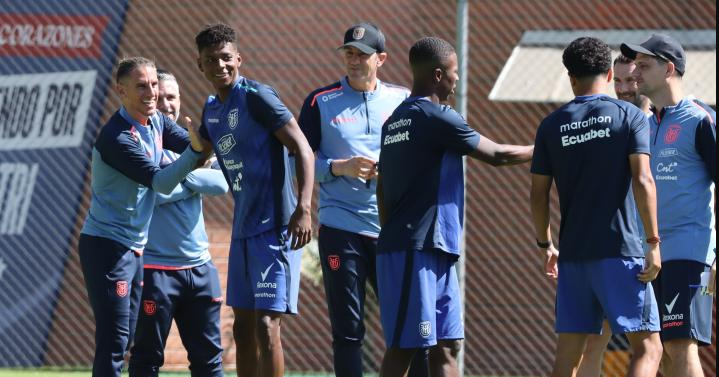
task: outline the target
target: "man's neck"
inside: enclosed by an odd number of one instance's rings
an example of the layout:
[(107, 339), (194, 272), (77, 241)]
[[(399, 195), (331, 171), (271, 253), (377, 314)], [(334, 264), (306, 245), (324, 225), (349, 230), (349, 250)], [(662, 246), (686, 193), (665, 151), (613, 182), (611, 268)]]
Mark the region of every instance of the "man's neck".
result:
[(376, 76), (368, 80), (353, 80), (347, 76), (347, 81), (350, 87), (356, 91), (363, 92), (371, 92), (375, 90), (377, 85), (377, 80)]
[(650, 98), (656, 108), (660, 113), (665, 107), (672, 106), (676, 106), (681, 100), (683, 96), (682, 88), (678, 85), (674, 84), (675, 85), (670, 84), (653, 94)]
[(217, 88), (215, 88), (217, 93), (217, 97), (220, 101), (224, 103), (230, 97), (232, 90), (237, 83), (239, 79), (239, 77), (233, 81), (231, 85), (223, 87)]

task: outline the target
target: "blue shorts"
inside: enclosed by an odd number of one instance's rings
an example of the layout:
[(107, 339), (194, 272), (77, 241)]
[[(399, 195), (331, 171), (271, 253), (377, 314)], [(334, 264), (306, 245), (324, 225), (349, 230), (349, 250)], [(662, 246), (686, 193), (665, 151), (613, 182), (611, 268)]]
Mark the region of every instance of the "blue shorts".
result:
[(297, 308), (300, 280), (301, 256), (302, 250), (291, 250), (289, 238), (286, 231), (280, 232), (273, 230), (256, 236), (232, 240), (229, 258), (227, 292), (227, 304), (233, 308), (249, 310), (264, 310), (282, 313), (297, 314)]
[(556, 302), (556, 333), (589, 333), (600, 334), (602, 327), (602, 323), (605, 318), (609, 321), (613, 333), (617, 334), (639, 332), (658, 332), (660, 328), (658, 309), (653, 290), (652, 285), (639, 281), (637, 276), (644, 268), (644, 258), (609, 258), (580, 262), (560, 262)]
[(692, 339), (697, 340), (698, 344), (704, 346), (711, 345), (712, 339), (712, 320), (713, 296), (707, 293), (706, 284), (702, 284), (702, 275), (709, 274), (710, 267), (700, 262), (689, 260), (670, 260), (662, 263), (662, 269), (657, 279), (654, 283), (662, 321), (661, 337), (663, 341), (679, 339)]
[(377, 254), (377, 265), (378, 292), (382, 325), (387, 348), (425, 348), (435, 346), (439, 340), (455, 340), (464, 338), (463, 320), (458, 281), (455, 265), (456, 257), (446, 253), (434, 250), (414, 250)]

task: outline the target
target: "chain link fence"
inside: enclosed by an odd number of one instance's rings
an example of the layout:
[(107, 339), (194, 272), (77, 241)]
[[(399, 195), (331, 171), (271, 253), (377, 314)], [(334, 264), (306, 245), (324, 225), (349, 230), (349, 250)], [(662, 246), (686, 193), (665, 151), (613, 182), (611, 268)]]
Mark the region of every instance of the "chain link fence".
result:
[[(85, 71), (87, 58), (61, 59), (51, 56), (37, 62), (10, 48), (6, 25), (38, 22), (47, 24), (72, 23), (75, 15), (102, 15), (106, 33), (118, 35), (117, 44), (105, 43), (95, 59), (104, 67), (122, 57), (139, 55), (155, 59), (158, 66), (173, 72), (180, 82), (183, 114), (198, 120), (205, 97), (213, 91), (197, 68), (194, 35), (204, 24), (222, 20), (238, 30), (243, 75), (274, 86), (296, 117), (306, 95), (314, 89), (335, 82), (344, 74), (337, 51), (347, 26), (366, 19), (379, 25), (387, 35), (388, 63), (379, 71), (382, 80), (410, 87), (407, 50), (421, 36), (432, 35), (456, 41), (456, 1), (450, 0), (331, 1), (309, 0), (256, 1), (224, 0), (210, 2), (158, 0), (146, 3), (137, 0), (84, 2), (75, 0), (14, 2), (0, 11), (0, 144), (0, 232), (0, 314), (0, 332), (5, 334), (0, 347), (0, 366), (33, 366), (86, 367), (91, 364), (93, 349), (93, 324), (77, 254), (77, 240), (89, 203), (89, 147), (98, 129), (120, 105), (118, 97), (107, 88), (110, 71), (99, 69), (89, 109), (98, 113), (92, 125), (88, 125), (81, 143), (73, 147), (41, 149), (29, 144), (16, 153), (7, 152), (15, 140), (8, 134), (13, 114), (24, 110), (14, 104), (12, 88), (22, 73)], [(561, 52), (568, 39), (577, 34), (601, 36), (616, 49), (621, 41), (641, 42), (655, 30), (665, 30), (686, 40), (689, 59), (686, 80), (688, 90), (712, 105), (716, 104), (716, 2), (708, 0), (671, 1), (479, 0), (469, 2), (468, 57), (468, 106), (468, 123), (490, 138), (503, 143), (530, 144), (540, 120), (572, 96), (561, 62)], [(528, 204), (529, 166), (494, 169), (470, 160), (467, 171), (466, 311), (465, 374), (541, 376), (550, 371), (554, 348), (554, 283), (542, 276), (540, 255), (536, 255)], [(330, 328), (316, 252), (311, 246), (305, 254), (299, 316), (284, 321), (283, 338), (287, 370), (298, 372), (332, 372)], [(226, 276), (233, 203), (229, 196), (205, 199), (205, 215), (213, 257), (224, 282)], [(384, 351), (375, 296), (370, 296), (366, 316), (365, 371), (377, 372)], [(187, 366), (186, 354), (174, 329), (167, 346), (166, 368), (184, 370)], [(226, 368), (235, 368), (231, 310), (224, 308), (222, 320)], [(623, 376), (629, 356), (621, 348), (608, 352), (604, 370), (607, 376)], [(702, 348), (702, 360), (707, 373), (716, 375), (715, 347)], [(39, 172), (19, 172), (26, 153), (39, 160)], [(67, 180), (46, 178), (75, 171), (75, 190), (64, 194)], [(11, 234), (3, 226), (4, 222), (28, 222)], [(65, 233), (53, 229), (53, 218), (69, 224)], [(25, 281), (27, 294), (12, 293), (21, 288), (15, 281)], [(41, 313), (33, 308), (41, 301), (50, 307)], [(35, 352), (15, 352), (11, 349), (26, 345)], [(19, 197), (22, 191), (30, 197), (11, 201), (9, 192)], [(78, 196), (74, 206), (61, 198)], [(11, 204), (21, 209), (10, 217)], [(44, 289), (43, 295), (31, 292), (33, 287)], [(46, 190), (60, 192), (59, 197), (47, 195)], [(23, 204), (31, 210), (22, 218)], [(54, 275), (56, 284), (43, 284)], [(559, 219), (557, 204), (552, 218)], [(12, 280), (12, 276), (23, 276), (26, 280)]]

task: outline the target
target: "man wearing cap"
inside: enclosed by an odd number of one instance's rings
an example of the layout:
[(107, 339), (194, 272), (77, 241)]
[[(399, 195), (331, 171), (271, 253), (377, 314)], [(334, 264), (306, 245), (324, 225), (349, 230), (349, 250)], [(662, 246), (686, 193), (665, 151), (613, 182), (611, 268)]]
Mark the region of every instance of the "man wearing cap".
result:
[(650, 98), (655, 106), (654, 113), (649, 119), (651, 130), (651, 164), (658, 191), (658, 222), (662, 243), (662, 272), (655, 283), (661, 316), (661, 335), (668, 360), (664, 359), (665, 375), (694, 377), (703, 375), (697, 346), (711, 344), (713, 295), (715, 286), (716, 233), (711, 205), (715, 180), (716, 144), (715, 111), (692, 97), (683, 97), (682, 78), (685, 72), (686, 56), (681, 45), (674, 39), (665, 35), (656, 34), (640, 45), (622, 44), (620, 49), (624, 55), (635, 60), (637, 81), (640, 93)]
[[(306, 99), (299, 117), (300, 126), (316, 154), (315, 177), (320, 186), (319, 221), (319, 250), (332, 329), (335, 373), (338, 377), (362, 377), (362, 343), (365, 334), (364, 317), (366, 281), (376, 290), (375, 257), (379, 225), (375, 183), (382, 125), (395, 109), (410, 94), (408, 89), (381, 81), (377, 77), (378, 69), (386, 62), (385, 36), (375, 24), (363, 22), (349, 28), (344, 34), (344, 44), (338, 48), (346, 70), (346, 76), (337, 82), (313, 91)], [(417, 371), (422, 372), (421, 364)]]

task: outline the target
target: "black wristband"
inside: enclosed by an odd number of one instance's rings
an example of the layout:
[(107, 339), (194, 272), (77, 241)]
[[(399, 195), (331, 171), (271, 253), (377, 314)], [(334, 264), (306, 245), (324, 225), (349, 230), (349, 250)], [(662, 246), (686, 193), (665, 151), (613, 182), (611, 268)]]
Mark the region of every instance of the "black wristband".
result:
[(540, 242), (537, 238), (536, 243), (536, 244), (539, 248), (546, 249), (550, 248), (552, 246), (552, 242), (551, 240), (544, 242)]

